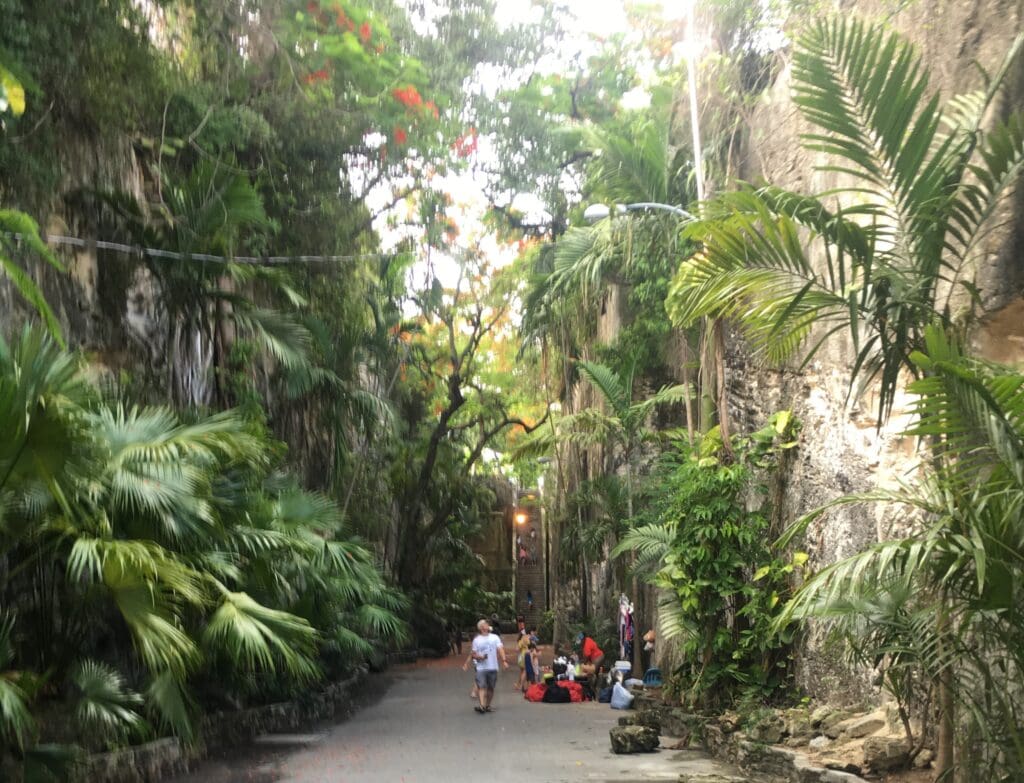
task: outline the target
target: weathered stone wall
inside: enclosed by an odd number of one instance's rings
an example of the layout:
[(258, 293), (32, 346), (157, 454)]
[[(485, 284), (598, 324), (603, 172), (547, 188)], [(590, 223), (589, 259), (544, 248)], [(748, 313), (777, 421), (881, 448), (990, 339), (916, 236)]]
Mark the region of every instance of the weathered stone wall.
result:
[[(899, 435), (907, 423), (907, 396), (899, 396), (887, 425), (877, 429), (877, 400), (872, 392), (845, 404), (853, 353), (848, 336), (831, 338), (805, 370), (767, 368), (755, 361), (739, 340), (731, 339), (727, 365), (729, 397), (739, 431), (763, 426), (766, 416), (781, 408), (791, 408), (804, 424), (802, 443), (784, 494), (785, 513), (790, 519), (842, 494), (889, 485), (907, 476), (919, 459), (915, 444)], [(1024, 3), (1019, 0), (923, 0), (902, 4), (876, 0), (837, 3), (838, 12), (883, 20), (916, 43), (932, 73), (932, 82), (944, 98), (982, 86), (975, 62), (990, 72), (998, 67), (1013, 38), (1024, 24)], [(799, 136), (808, 130), (790, 97), (791, 73), (788, 56), (779, 76), (747, 118), (749, 125), (739, 177), (747, 181), (765, 181), (800, 192), (819, 193), (843, 184), (837, 174), (815, 170), (825, 162), (820, 155), (801, 149)], [(1024, 275), (1024, 188), (1017, 189), (994, 222), (1002, 225), (989, 236), (976, 263), (985, 308), (991, 312), (975, 335), (980, 351), (1004, 362), (1024, 361), (1024, 304), (1020, 298)], [(896, 534), (901, 526), (891, 510), (877, 507), (837, 509), (810, 527), (804, 546), (812, 556), (811, 565), (818, 568)], [(811, 628), (800, 661), (799, 681), (813, 696), (843, 700), (873, 695), (866, 677), (849, 673)], [(1020, 105), (1024, 92), (1024, 63), (1017, 62), (999, 111)]]

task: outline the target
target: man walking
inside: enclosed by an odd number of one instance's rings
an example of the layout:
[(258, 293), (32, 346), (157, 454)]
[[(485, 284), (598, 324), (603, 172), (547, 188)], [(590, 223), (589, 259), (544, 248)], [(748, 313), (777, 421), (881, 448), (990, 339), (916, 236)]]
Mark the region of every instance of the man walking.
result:
[(492, 632), (487, 620), (482, 619), (477, 623), (478, 635), (473, 639), (471, 651), (462, 669), (467, 671), (471, 661), (476, 661), (476, 679), (479, 704), (473, 708), (479, 713), (492, 712), (491, 705), (497, 681), (499, 657), (503, 668), (508, 669), (508, 664), (501, 638)]

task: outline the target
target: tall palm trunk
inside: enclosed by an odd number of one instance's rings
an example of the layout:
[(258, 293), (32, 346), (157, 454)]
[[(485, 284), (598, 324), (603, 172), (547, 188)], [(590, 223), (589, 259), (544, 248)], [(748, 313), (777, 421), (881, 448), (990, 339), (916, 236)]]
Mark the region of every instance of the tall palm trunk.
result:
[[(637, 631), (644, 611), (642, 589), (637, 570), (637, 559), (635, 549), (631, 553), (632, 587), (634, 609), (633, 616), (634, 637), (633, 642), (633, 668), (634, 676), (642, 676), (643, 671), (642, 648)], [(632, 526), (634, 510), (633, 505), (633, 487), (632, 448), (626, 454), (627, 514), (628, 525)]]

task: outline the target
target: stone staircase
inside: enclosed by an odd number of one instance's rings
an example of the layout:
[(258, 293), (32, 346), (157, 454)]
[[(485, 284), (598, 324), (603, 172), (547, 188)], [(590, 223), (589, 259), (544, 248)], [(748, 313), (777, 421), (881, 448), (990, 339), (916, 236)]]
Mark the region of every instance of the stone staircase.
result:
[[(517, 614), (524, 615), (527, 628), (538, 627), (547, 608), (545, 591), (544, 566), (542, 555), (539, 551), (536, 563), (528, 561), (526, 565), (522, 565), (517, 560), (516, 571), (515, 608)], [(528, 591), (533, 595), (533, 608), (529, 609), (526, 596)]]

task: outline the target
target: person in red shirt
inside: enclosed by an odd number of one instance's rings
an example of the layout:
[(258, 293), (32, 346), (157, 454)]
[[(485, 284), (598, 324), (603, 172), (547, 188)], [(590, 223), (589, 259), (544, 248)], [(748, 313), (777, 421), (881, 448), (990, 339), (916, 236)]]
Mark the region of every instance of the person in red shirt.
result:
[(598, 646), (591, 637), (587, 636), (581, 632), (576, 638), (575, 648), (580, 651), (581, 672), (587, 675), (595, 673), (604, 659), (604, 653)]

